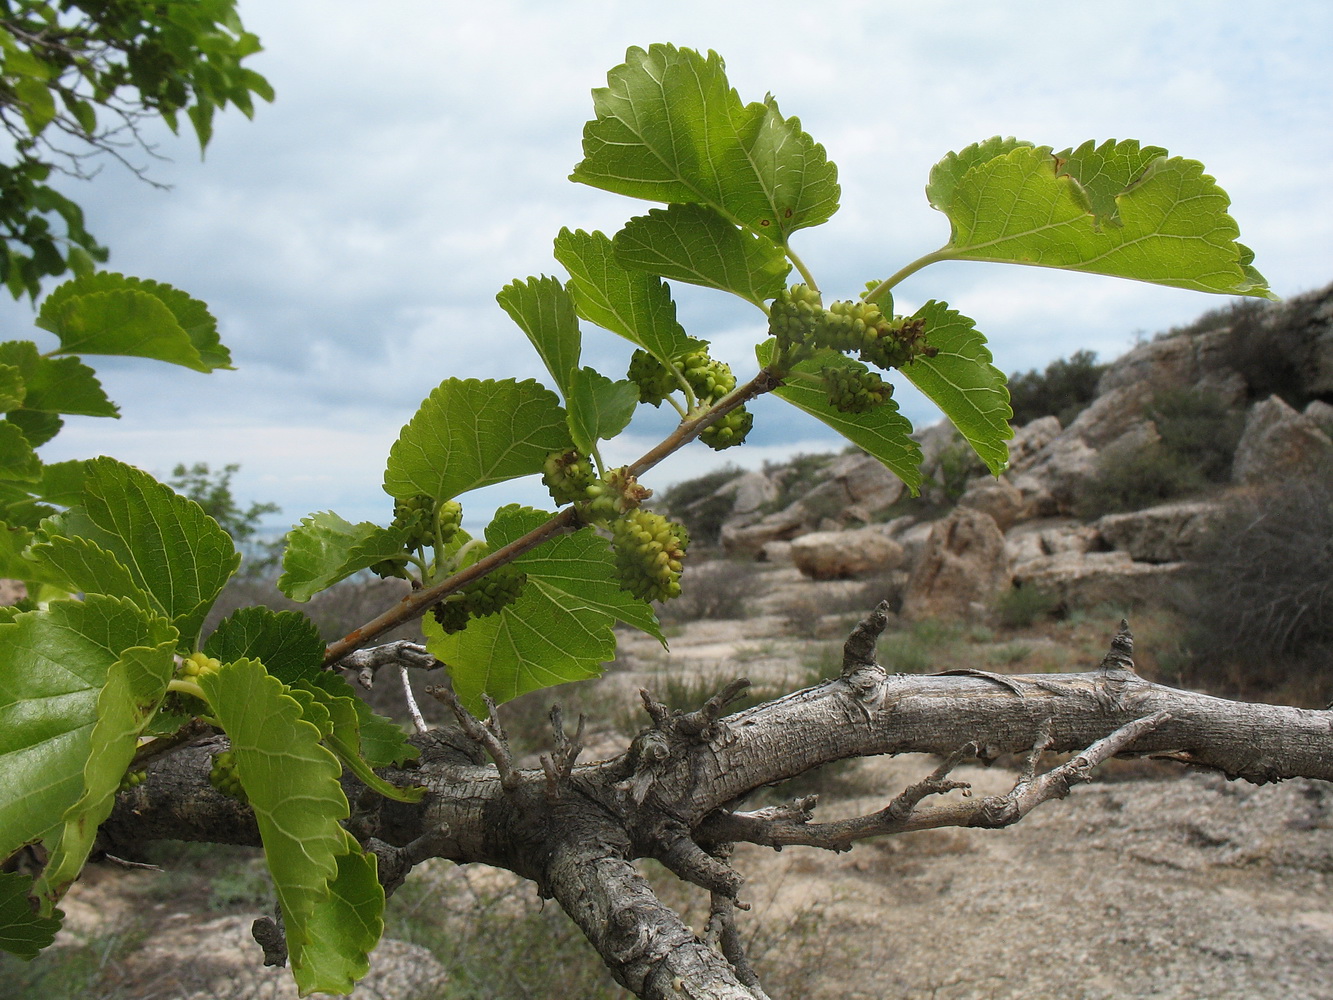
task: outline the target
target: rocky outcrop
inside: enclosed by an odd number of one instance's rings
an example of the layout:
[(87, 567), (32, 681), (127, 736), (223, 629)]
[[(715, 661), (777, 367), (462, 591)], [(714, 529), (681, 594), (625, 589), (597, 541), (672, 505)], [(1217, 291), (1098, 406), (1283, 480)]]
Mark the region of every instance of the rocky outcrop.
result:
[(958, 508), (946, 518), (935, 523), (925, 547), (910, 576), (904, 596), (902, 612), (905, 617), (916, 619), (936, 617), (977, 617), (987, 611), (996, 595), (1010, 585), (1011, 573), (1003, 536), (992, 517), (976, 509)]
[(1150, 563), (1134, 561), (1127, 552), (1111, 551), (1107, 552), (1063, 552), (1030, 560), (1015, 568), (1012, 580), (1016, 586), (1037, 588), (1068, 607), (1092, 607), (1103, 604), (1126, 610), (1144, 603), (1160, 594), (1165, 586), (1187, 568), (1185, 563)]
[(881, 527), (864, 528), (829, 532), (816, 532), (802, 536), (791, 543), (788, 552), (791, 561), (805, 577), (817, 580), (844, 579), (892, 570), (901, 566), (904, 558), (904, 548), (891, 539)]
[(1251, 408), (1233, 460), (1233, 478), (1238, 484), (1251, 485), (1270, 483), (1287, 476), (1311, 473), (1333, 462), (1333, 442), (1315, 420), (1295, 410), (1278, 396), (1272, 396)]
[(1128, 554), (1132, 560), (1148, 563), (1173, 563), (1187, 561), (1198, 556), (1210, 528), (1224, 510), (1223, 504), (1213, 501), (1190, 501), (1162, 505), (1133, 512), (1107, 515), (1098, 520), (1092, 527), (1106, 547)]

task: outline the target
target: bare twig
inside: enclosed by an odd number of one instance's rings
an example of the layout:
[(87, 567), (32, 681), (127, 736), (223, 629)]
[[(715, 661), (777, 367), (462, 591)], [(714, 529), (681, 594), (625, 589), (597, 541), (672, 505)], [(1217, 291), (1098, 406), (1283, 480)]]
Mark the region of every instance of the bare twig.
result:
[(468, 736), (485, 749), (495, 764), (503, 789), (511, 792), (519, 786), (520, 775), (513, 765), (512, 755), (505, 732), (499, 722), (494, 701), (487, 696), (488, 718), (485, 724), (480, 722), (464, 707), (451, 687), (444, 685), (427, 687), (427, 693), (448, 706)]

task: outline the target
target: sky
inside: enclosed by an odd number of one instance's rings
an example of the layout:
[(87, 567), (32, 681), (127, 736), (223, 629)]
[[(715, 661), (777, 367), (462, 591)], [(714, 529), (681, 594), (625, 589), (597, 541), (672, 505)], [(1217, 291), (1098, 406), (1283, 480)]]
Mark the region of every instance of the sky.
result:
[[(561, 226), (611, 232), (652, 206), (569, 182), (594, 89), (631, 46), (663, 42), (720, 53), (742, 100), (773, 94), (839, 165), (841, 208), (831, 221), (792, 240), (829, 298), (846, 298), (948, 240), (948, 220), (925, 203), (928, 169), (947, 152), (1000, 133), (1061, 149), (1091, 139), (1134, 138), (1201, 161), (1232, 198), (1231, 212), (1272, 288), (1284, 298), (1333, 281), (1333, 77), (1328, 54), (1333, 6), (1326, 3), (1101, 2), (1096, 4), (855, 2), (794, 3), (442, 2), (438, 0), (240, 0), (241, 17), (266, 48), (247, 63), (267, 77), (278, 95), (249, 121), (234, 110), (221, 117), (204, 159), (189, 135), (157, 134), (152, 188), (110, 162), (95, 180), (65, 187), (86, 208), (88, 228), (112, 249), (111, 269), (172, 284), (209, 303), (237, 370), (204, 375), (141, 360), (93, 359), (122, 419), (73, 418), (41, 455), (49, 461), (108, 453), (165, 477), (177, 462), (240, 463), (233, 487), (240, 500), (277, 502), (276, 529), (319, 509), (385, 524), (392, 504), (380, 487), (388, 449), (425, 396), (444, 378), (543, 378), (539, 359), (493, 298), (512, 279), (561, 272), (550, 246)], [(977, 321), (1002, 371), (1024, 371), (1087, 348), (1109, 361), (1142, 340), (1229, 300), (1111, 278), (996, 264), (953, 263), (926, 267), (894, 291), (900, 313), (939, 298)], [(720, 454), (694, 445), (646, 477), (657, 489), (729, 462), (751, 468), (798, 453), (840, 449), (833, 431), (777, 401), (760, 400), (750, 441)], [(675, 286), (680, 320), (745, 380), (754, 372), (753, 345), (765, 335), (763, 314), (725, 293)], [(603, 448), (608, 462), (630, 462), (671, 429), (667, 415), (644, 406), (625, 436)], [(463, 497), (470, 521), (504, 501), (544, 504), (545, 491), (532, 479)], [(631, 347), (585, 324), (585, 361), (619, 378)], [(2, 304), (3, 338), (43, 339), (28, 303)], [(902, 410), (920, 426), (939, 419), (929, 403), (900, 388)]]

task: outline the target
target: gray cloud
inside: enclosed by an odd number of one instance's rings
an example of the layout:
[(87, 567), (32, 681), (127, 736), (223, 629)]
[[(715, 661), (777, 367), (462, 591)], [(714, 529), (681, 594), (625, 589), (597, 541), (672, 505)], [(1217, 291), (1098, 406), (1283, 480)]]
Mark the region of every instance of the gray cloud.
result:
[[(379, 484), (388, 447), (425, 394), (444, 377), (541, 376), (526, 340), (494, 303), (495, 292), (514, 277), (559, 272), (549, 247), (560, 226), (611, 231), (648, 207), (568, 182), (594, 88), (630, 45), (663, 40), (720, 51), (743, 98), (758, 99), (768, 90), (824, 145), (841, 170), (844, 209), (825, 227), (799, 235), (797, 248), (832, 294), (846, 296), (946, 240), (948, 224), (921, 196), (929, 167), (945, 152), (999, 132), (1061, 147), (1090, 138), (1137, 137), (1203, 161), (1230, 193), (1244, 239), (1280, 295), (1325, 284), (1333, 239), (1327, 165), (1333, 158), (1326, 111), (1333, 103), (1325, 50), (1333, 18), (1324, 4), (1245, 5), (1133, 3), (944, 5), (868, 2), (731, 4), (692, 2), (651, 6), (593, 2), (454, 5), (303, 0), (278, 4), (242, 3), (242, 15), (267, 48), (254, 62), (279, 92), (252, 122), (227, 114), (203, 163), (184, 139), (159, 138), (171, 161), (154, 172), (174, 190), (158, 192), (113, 169), (71, 193), (87, 206), (91, 228), (113, 247), (112, 267), (176, 284), (211, 304), (239, 370), (203, 377), (115, 361), (107, 379), (125, 414), (121, 421), (78, 421), (48, 450), (50, 459), (107, 451), (161, 472), (177, 461), (242, 462), (242, 493), (281, 503), (289, 520), (329, 506), (354, 519), (385, 516)], [(900, 307), (940, 297), (977, 320), (1004, 371), (1038, 367), (1084, 346), (1113, 357), (1143, 334), (1181, 323), (1223, 300), (1130, 282), (1022, 268), (962, 264), (928, 268), (900, 288)], [(662, 468), (657, 485), (731, 460), (753, 466), (787, 451), (836, 443), (819, 424), (771, 405), (750, 445), (718, 456), (703, 452)], [(732, 364), (748, 365), (763, 319), (753, 308), (715, 294), (681, 289), (680, 318)], [(588, 330), (586, 358), (618, 375), (629, 349), (608, 335)], [(647, 413), (611, 453), (628, 461), (669, 421)], [(6, 336), (30, 336), (27, 306), (5, 306)], [(904, 409), (917, 420), (933, 420), (932, 410), (903, 391)]]

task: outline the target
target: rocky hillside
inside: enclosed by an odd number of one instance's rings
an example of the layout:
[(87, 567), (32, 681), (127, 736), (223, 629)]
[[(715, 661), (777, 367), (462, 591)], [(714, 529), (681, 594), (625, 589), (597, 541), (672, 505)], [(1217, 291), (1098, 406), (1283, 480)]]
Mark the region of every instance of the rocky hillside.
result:
[(1283, 303), (1246, 302), (1141, 344), (1106, 367), (1090, 403), (1065, 426), (1049, 415), (1015, 428), (1009, 469), (999, 479), (988, 476), (950, 425), (945, 422), (917, 431), (927, 483), (920, 498), (908, 498), (901, 482), (875, 460), (861, 453), (800, 458), (790, 465), (742, 474), (670, 511), (688, 523), (706, 517), (726, 554), (735, 558), (794, 563), (807, 577), (825, 579), (896, 571), (905, 617), (975, 614), (1009, 588), (1036, 588), (1060, 603), (1136, 604), (1182, 570), (1228, 495), (1333, 467), (1333, 286)]

